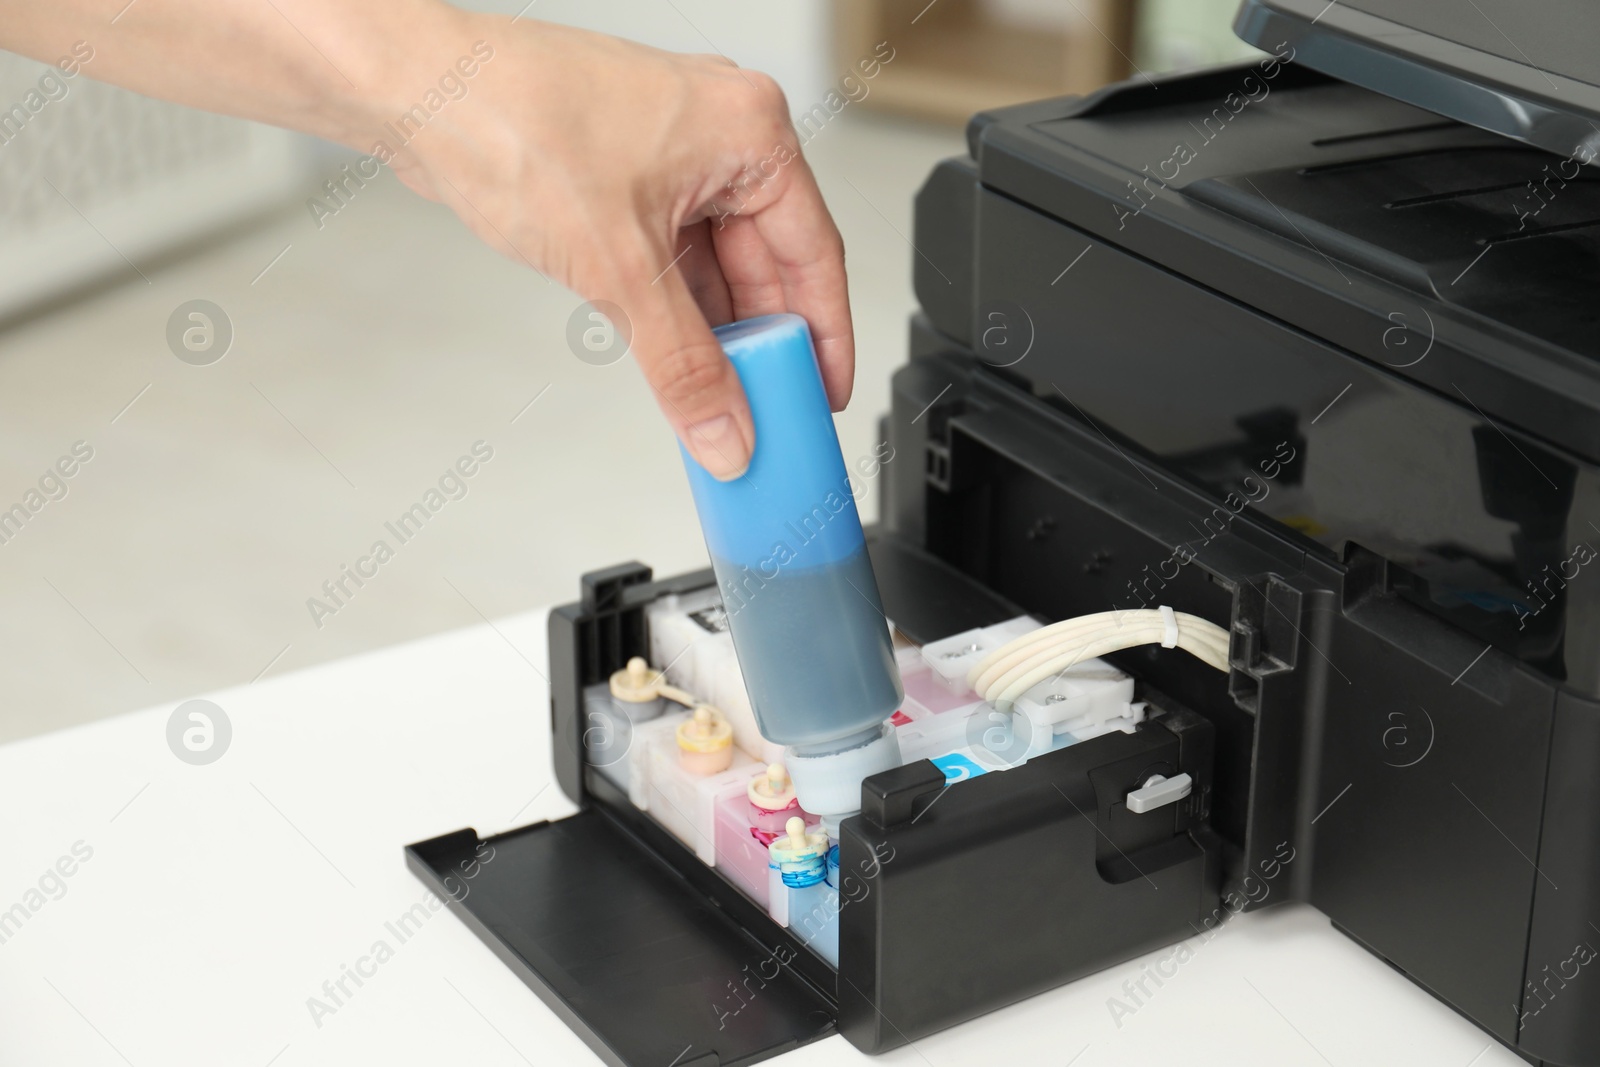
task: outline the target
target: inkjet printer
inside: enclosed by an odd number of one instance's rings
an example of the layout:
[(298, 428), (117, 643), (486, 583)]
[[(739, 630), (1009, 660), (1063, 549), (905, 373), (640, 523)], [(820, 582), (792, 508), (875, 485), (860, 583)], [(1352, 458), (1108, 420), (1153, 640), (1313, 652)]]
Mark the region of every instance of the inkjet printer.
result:
[[(1234, 27), (1263, 60), (981, 114), (968, 127), (970, 155), (938, 166), (916, 199), (916, 314), (879, 450), (848, 463), (842, 494), (880, 494), (870, 554), (904, 695), (891, 721), (902, 763), (864, 778), (857, 813), (820, 829), (809, 820), (775, 749), (756, 731), (728, 628), (730, 605), (710, 571), (659, 580), (637, 562), (583, 576), (581, 597), (549, 618), (552, 736), (558, 783), (580, 812), (481, 840), (469, 829), (409, 847), (410, 867), (606, 1062), (631, 1067), (751, 1063), (836, 1032), (877, 1053), (1189, 937), (1238, 912), (1286, 900), (1309, 902), (1349, 937), (1532, 1064), (1600, 1065), (1600, 980), (1581, 977), (1600, 935), (1600, 191), (1596, 13), (1576, 0), (1517, 6), (1506, 0), (1247, 0)], [(1159, 618), (1142, 644), (1115, 648), (999, 695), (994, 673), (1077, 618)], [(1184, 646), (1183, 626), (1211, 635)]]

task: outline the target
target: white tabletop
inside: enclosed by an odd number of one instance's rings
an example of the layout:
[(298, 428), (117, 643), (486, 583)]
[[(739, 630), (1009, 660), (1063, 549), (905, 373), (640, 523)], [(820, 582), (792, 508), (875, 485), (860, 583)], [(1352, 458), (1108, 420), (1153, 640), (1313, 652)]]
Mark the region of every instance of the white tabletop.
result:
[[(167, 745), (171, 704), (0, 747), (0, 914), (13, 916), (0, 933), (0, 1064), (150, 1067), (187, 1064), (292, 1067), (308, 1064), (596, 1064), (588, 1049), (446, 909), (433, 914), (334, 1010), (315, 1016), (308, 1002), (382, 940), (396, 943), (385, 927), (428, 895), (403, 863), (403, 845), (470, 825), (487, 834), (575, 810), (551, 780), (544, 617), (538, 612), (207, 695), (233, 727), (226, 753), (208, 765), (183, 763)], [(1317, 911), (1293, 904), (1233, 920), (1139, 995), (1123, 989), (1164, 953), (1126, 964), (878, 1058), (883, 1065), (1045, 1064), (1366, 1065), (1513, 1067), (1522, 1061), (1336, 932)], [(786, 1055), (785, 1066), (870, 1061), (837, 1036)]]

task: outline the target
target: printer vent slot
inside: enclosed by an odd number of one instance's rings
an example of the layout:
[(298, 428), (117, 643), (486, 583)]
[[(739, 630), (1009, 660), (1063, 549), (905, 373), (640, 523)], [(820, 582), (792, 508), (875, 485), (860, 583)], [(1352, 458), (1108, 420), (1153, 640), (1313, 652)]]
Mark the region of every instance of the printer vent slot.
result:
[(1450, 120), (1439, 121), (1371, 131), (1315, 139), (1310, 143), (1315, 147), (1325, 147), (1440, 130), (1460, 130), (1460, 124)]
[(1509, 232), (1483, 239), (1486, 244), (1500, 244), (1513, 241), (1550, 236), (1600, 225), (1600, 217), (1554, 225), (1546, 227)]
[[(1424, 171), (1433, 170), (1436, 182), (1453, 184), (1463, 177), (1485, 172), (1476, 157), (1481, 154), (1491, 156), (1489, 172), (1506, 156), (1520, 156), (1535, 160), (1545, 155), (1528, 147), (1478, 144), (1464, 145), (1446, 144), (1436, 146), (1344, 159), (1334, 162), (1287, 168), (1281, 173), (1297, 173), (1307, 177), (1330, 175), (1345, 172), (1370, 172), (1376, 168), (1418, 164)], [(1446, 157), (1447, 162), (1440, 167), (1431, 161), (1436, 157)], [(1529, 173), (1538, 169), (1535, 164), (1528, 167)]]
[(1522, 180), (1491, 185), (1427, 194), (1405, 198), (1388, 203), (1386, 207), (1392, 210), (1402, 209), (1491, 193), (1524, 188), (1527, 183)]

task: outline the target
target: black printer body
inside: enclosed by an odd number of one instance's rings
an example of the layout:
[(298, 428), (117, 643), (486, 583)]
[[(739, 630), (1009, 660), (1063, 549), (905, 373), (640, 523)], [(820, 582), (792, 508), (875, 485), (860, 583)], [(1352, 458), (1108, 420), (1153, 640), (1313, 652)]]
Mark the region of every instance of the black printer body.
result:
[[(1123, 495), (1162, 495), (1135, 468), (1150, 460), (1208, 497), (1210, 514), (1177, 517), (1144, 557), (1108, 539), (1104, 561), (1052, 552), (1073, 515), (1032, 526), (1020, 474), (964, 470), (963, 396), (945, 394), (918, 442), (950, 466), (940, 490), (897, 493), (890, 523), (1035, 612), (1085, 600), (1134, 607), (1181, 597), (1168, 589), (1196, 566), (1233, 572), (1236, 664), (1230, 694), (1255, 720), (1218, 745), (1217, 830), (1255, 859), (1274, 841), (1296, 841), (1295, 894), (1327, 912), (1340, 929), (1514, 1048), (1553, 1063), (1600, 1063), (1600, 988), (1572, 981), (1600, 935), (1589, 921), (1600, 898), (1600, 799), (1589, 772), (1600, 753), (1600, 574), (1585, 573), (1600, 543), (1600, 171), (1296, 67), (1289, 47), (1257, 65), (1149, 84), (1137, 80), (1076, 104), (1047, 103), (980, 118), (971, 125), (972, 159), (945, 163), (918, 199), (916, 361), (896, 381), (914, 412), (963, 364), (1088, 426), (1125, 460)], [(1228, 567), (1222, 528), (1272, 554), (1267, 571)], [(1296, 690), (1287, 719), (1278, 720), (1278, 687)], [(1113, 496), (1100, 503), (1114, 517), (1128, 508)]]
[[(752, 1062), (835, 1031), (877, 1052), (1186, 937), (1225, 914), (1291, 899), (1310, 902), (1350, 937), (1533, 1064), (1600, 1064), (1600, 982), (1583, 974), (1600, 941), (1600, 540), (1600, 171), (1306, 69), (1288, 41), (1261, 62), (988, 113), (969, 126), (970, 157), (941, 164), (917, 197), (911, 361), (895, 374), (872, 552), (887, 614), (917, 642), (1028, 613), (1042, 619), (1166, 604), (1229, 628), (1231, 670), (1225, 675), (1157, 647), (1111, 655), (1157, 712), (1144, 724), (953, 786), (926, 760), (866, 780), (862, 814), (843, 824), (840, 867), (860, 879), (839, 913), (839, 965), (830, 967), (631, 805), (586, 759), (583, 693), (649, 647), (648, 606), (714, 584), (708, 572), (660, 581), (637, 563), (586, 576), (583, 599), (551, 614), (552, 723), (558, 781), (582, 812), (491, 839), (498, 855), (454, 908), (608, 1063), (711, 1062)], [(1194, 775), (1195, 794), (1155, 819), (1128, 815), (1123, 794), (1155, 766)], [(465, 830), (407, 850), (418, 875), (448, 893), (452, 866), (483, 846)], [(1073, 908), (988, 908), (995, 893), (1039, 884)], [(754, 972), (761, 984), (737, 1013), (708, 1005)], [(621, 908), (638, 914), (600, 940), (578, 934)], [(919, 931), (955, 914), (950, 942), (931, 946)]]

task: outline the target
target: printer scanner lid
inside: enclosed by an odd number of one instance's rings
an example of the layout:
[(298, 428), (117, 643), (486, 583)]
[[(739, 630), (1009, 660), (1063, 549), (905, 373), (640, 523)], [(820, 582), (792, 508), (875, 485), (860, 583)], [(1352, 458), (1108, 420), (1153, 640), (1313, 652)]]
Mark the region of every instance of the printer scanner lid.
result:
[(1593, 45), (1600, 36), (1600, 8), (1590, 0), (1470, 0), (1464, 5), (1458, 0), (1244, 0), (1234, 30), (1246, 42), (1271, 51), (1285, 41), (1294, 48), (1296, 61), (1340, 80), (1585, 163), (1600, 159), (1600, 54)]

